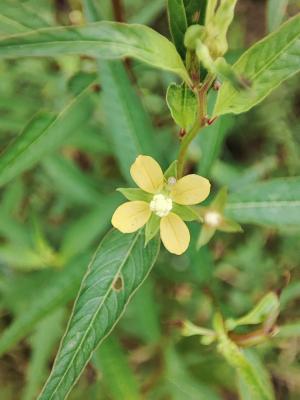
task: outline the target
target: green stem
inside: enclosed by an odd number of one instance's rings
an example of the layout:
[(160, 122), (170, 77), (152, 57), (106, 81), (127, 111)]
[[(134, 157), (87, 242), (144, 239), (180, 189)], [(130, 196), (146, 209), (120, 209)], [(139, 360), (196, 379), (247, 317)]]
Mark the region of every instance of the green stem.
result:
[(208, 75), (205, 80), (202, 86), (199, 88), (197, 93), (198, 97), (198, 101), (199, 111), (195, 122), (193, 126), (190, 131), (186, 134), (182, 140), (179, 151), (178, 160), (178, 178), (182, 178), (184, 171), (184, 166), (187, 153), (190, 144), (201, 130), (206, 127), (207, 107), (207, 93), (214, 79), (214, 76)]
[(201, 125), (198, 120), (197, 120), (193, 127), (192, 128), (186, 135), (183, 139), (181, 143), (178, 158), (178, 178), (182, 177), (184, 170), (184, 168), (185, 160), (188, 148), (190, 144), (200, 131)]

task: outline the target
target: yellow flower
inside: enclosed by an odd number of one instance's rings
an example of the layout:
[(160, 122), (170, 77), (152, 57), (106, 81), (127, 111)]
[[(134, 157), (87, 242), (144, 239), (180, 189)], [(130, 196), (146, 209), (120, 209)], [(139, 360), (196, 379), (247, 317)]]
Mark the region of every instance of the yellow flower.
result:
[(177, 180), (175, 176), (164, 176), (160, 166), (152, 157), (139, 155), (131, 167), (130, 172), (133, 179), (140, 189), (119, 189), (130, 201), (125, 203), (117, 208), (112, 218), (112, 225), (123, 233), (131, 233), (141, 228), (147, 224), (146, 229), (152, 238), (160, 228), (160, 236), (164, 245), (169, 252), (179, 255), (185, 252), (188, 247), (190, 240), (190, 236), (188, 228), (183, 220), (193, 220), (196, 214), (189, 206), (200, 203), (208, 197), (210, 190), (210, 183), (206, 178), (193, 174), (185, 176)]

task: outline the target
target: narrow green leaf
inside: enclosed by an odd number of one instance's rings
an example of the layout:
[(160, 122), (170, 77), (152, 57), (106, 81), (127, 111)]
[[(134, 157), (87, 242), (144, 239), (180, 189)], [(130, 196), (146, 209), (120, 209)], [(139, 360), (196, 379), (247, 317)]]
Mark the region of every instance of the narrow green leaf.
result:
[(205, 17), (205, 13), (207, 0), (183, 0), (187, 19), (188, 25), (189, 26), (193, 24), (200, 23), (202, 24), (200, 25), (204, 25)]
[(77, 254), (85, 252), (94, 242), (102, 236), (109, 225), (111, 218), (111, 216), (121, 201), (121, 196), (115, 193), (104, 196), (101, 196), (101, 198), (98, 202), (97, 206), (95, 206), (88, 212), (84, 214), (81, 218), (77, 218), (75, 221), (69, 224), (64, 236), (60, 252), (63, 258), (69, 259)]
[[(130, 305), (131, 319), (129, 319), (129, 325), (131, 325), (134, 332), (133, 333), (143, 340), (147, 344), (159, 344), (161, 337), (161, 332), (159, 316), (159, 305), (157, 302), (157, 298), (155, 288), (155, 282), (152, 276), (150, 276), (137, 293)], [(125, 320), (123, 324), (124, 328), (128, 326), (128, 321)]]
[(147, 3), (142, 3), (142, 5), (140, 11), (136, 13), (131, 17), (128, 20), (128, 22), (133, 23), (137, 23), (146, 25), (150, 25), (154, 22), (155, 18), (161, 14), (165, 8), (165, 0), (151, 0), (151, 2)]
[(241, 223), (249, 223), (279, 227), (300, 227), (300, 177), (294, 178), (278, 178), (244, 187), (242, 191), (235, 192), (230, 195), (226, 209), (226, 215)]
[(32, 119), (21, 134), (6, 148), (0, 158), (0, 186), (4, 184), (35, 165), (46, 155), (58, 148), (74, 130), (83, 125), (90, 116), (91, 108), (87, 102), (87, 96), (89, 93), (90, 85), (89, 85), (63, 109), (61, 113), (57, 115), (41, 113)]
[(14, 35), (0, 39), (0, 57), (5, 58), (11, 58), (29, 56), (56, 56), (70, 54), (85, 54), (94, 57), (99, 57), (103, 59), (110, 59), (126, 57), (133, 57), (161, 69), (167, 70), (179, 75), (185, 82), (190, 83), (190, 79), (183, 63), (173, 44), (166, 38), (147, 26), (135, 24), (130, 25), (121, 23), (104, 21), (95, 23), (80, 27), (52, 27)]
[(58, 398), (64, 399), (73, 387), (96, 348), (111, 331), (121, 316), (130, 298), (146, 278), (154, 264), (159, 252), (159, 240), (152, 240), (144, 249), (144, 235), (141, 230), (133, 234), (124, 235), (113, 229), (102, 241), (89, 266), (88, 271), (82, 283), (66, 332), (64, 336), (50, 376), (39, 398), (41, 400)]
[(193, 91), (189, 89), (186, 85), (179, 85), (172, 83), (168, 88), (166, 98), (166, 100), (172, 116), (177, 125), (186, 130), (189, 130), (193, 124), (196, 118), (197, 112), (198, 104), (196, 96)]
[(43, 168), (48, 176), (53, 180), (53, 189), (66, 196), (70, 203), (84, 204), (89, 205), (95, 205), (101, 198), (100, 185), (97, 181), (90, 178), (77, 167), (72, 161), (62, 157), (54, 155), (45, 159), (42, 163)]
[(114, 400), (142, 400), (139, 391), (138, 383), (129, 365), (126, 357), (120, 344), (115, 336), (113, 335), (106, 339), (95, 353), (93, 359), (95, 366), (102, 372), (104, 383), (106, 385), (108, 392)]
[(258, 396), (260, 397), (253, 397), (259, 393), (258, 388), (253, 385), (253, 380), (250, 384), (245, 374), (245, 370), (244, 372), (238, 371), (238, 385), (240, 397), (241, 400), (252, 400), (256, 398), (260, 400), (275, 400), (274, 390), (272, 386), (270, 374), (263, 364), (258, 355), (252, 350), (248, 349), (243, 351), (243, 354), (248, 363), (249, 367), (249, 372), (251, 368), (253, 376), (256, 376), (257, 383), (263, 388), (263, 393)]
[(241, 349), (232, 341), (228, 337), (224, 329), (222, 320), (220, 322), (220, 317), (217, 315), (214, 322), (218, 336), (219, 344), (218, 349), (226, 360), (236, 371), (240, 380), (242, 381), (250, 395), (250, 399), (268, 400), (272, 400), (274, 399), (272, 391), (270, 391), (270, 387), (266, 381), (262, 379), (262, 375), (258, 369), (247, 355), (247, 352)]
[(281, 310), (282, 310), (286, 309), (290, 302), (294, 301), (300, 297), (300, 282), (298, 281), (293, 281), (295, 282), (291, 282), (288, 286), (284, 288), (280, 296), (280, 302)]
[(205, 128), (202, 134), (197, 139), (200, 145), (201, 149), (201, 155), (198, 168), (198, 173), (203, 176), (209, 176), (214, 163), (220, 155), (225, 137), (232, 126), (234, 122), (232, 116), (222, 116), (216, 120), (213, 124)]
[(268, 0), (267, 5), (267, 21), (268, 31), (271, 32), (277, 29), (280, 25), (284, 17), (289, 0)]
[(107, 129), (110, 133), (114, 151), (120, 166), (121, 171), (128, 182), (132, 182), (130, 174), (130, 167), (139, 154), (146, 154), (156, 156), (157, 152), (153, 140), (154, 135), (150, 120), (133, 88), (123, 65), (119, 62), (111, 62), (107, 61), (100, 63), (100, 75), (102, 87), (102, 105), (106, 118)]
[(84, 255), (75, 260), (72, 260), (68, 266), (61, 271), (58, 271), (47, 278), (48, 285), (40, 289), (38, 284), (34, 289), (35, 295), (25, 311), (19, 314), (9, 327), (5, 330), (0, 339), (0, 355), (1, 355), (10, 350), (16, 343), (27, 335), (39, 321), (43, 319), (45, 316), (74, 298), (80, 284), (85, 269), (88, 256)]
[(300, 321), (298, 320), (293, 322), (279, 327), (279, 331), (277, 335), (275, 336), (281, 339), (284, 338), (299, 337), (300, 335)]
[[(106, 62), (102, 60), (99, 64), (99, 70), (102, 87), (102, 106), (106, 117), (107, 129), (111, 134), (112, 146), (120, 167), (122, 174), (131, 184), (130, 167), (138, 154), (148, 154), (158, 157), (157, 150), (153, 140), (154, 133), (151, 121), (129, 79), (127, 72), (121, 62)], [(92, 0), (85, 0), (84, 4), (87, 11), (88, 18), (92, 23), (102, 18), (96, 3)]]
[(29, 31), (33, 29), (38, 29), (42, 27), (46, 27), (48, 24), (35, 12), (23, 3), (18, 2), (13, 2), (9, 3), (4, 0), (1, 1), (0, 18), (0, 38), (3, 34), (3, 36)]
[(226, 326), (228, 330), (232, 330), (239, 326), (244, 325), (253, 325), (260, 324), (264, 322), (269, 319), (271, 315), (278, 315), (279, 309), (279, 299), (276, 293), (270, 292), (262, 298), (259, 302), (250, 312), (243, 316), (237, 319), (228, 319), (226, 322)]
[(168, 12), (169, 26), (172, 38), (177, 49), (183, 60), (185, 57), (186, 49), (184, 45), (184, 36), (188, 26), (187, 21), (185, 9), (183, 0), (168, 0), (167, 5), (168, 3)]
[(55, 254), (51, 248), (47, 246), (45, 254), (35, 246), (17, 245), (13, 242), (0, 245), (0, 258), (1, 262), (7, 264), (12, 268), (17, 270), (24, 271), (39, 270), (44, 269), (50, 266), (52, 267), (59, 264), (59, 261)]
[[(22, 397), (23, 400), (31, 400), (35, 399), (41, 384), (47, 373), (48, 363), (54, 349), (54, 347), (58, 341), (62, 333), (62, 324), (65, 313), (63, 309), (59, 309), (42, 320), (38, 325), (35, 332), (30, 339), (31, 347), (31, 353), (30, 362), (26, 372), (26, 385)], [(45, 336), (48, 339), (45, 341)]]
[(235, 90), (230, 83), (225, 82), (220, 90), (214, 112), (214, 115), (220, 115), (228, 113), (238, 114), (247, 111), (260, 102), (274, 89), (282, 82), (298, 72), (300, 69), (300, 13), (288, 21), (277, 31), (258, 42), (242, 55), (240, 59), (233, 66), (234, 70), (237, 74), (249, 80), (252, 84), (251, 89), (242, 91)]
[(222, 170), (226, 173), (227, 168), (229, 173), (228, 173), (226, 178), (228, 187), (231, 191), (241, 191), (242, 187), (246, 187), (251, 184), (259, 182), (267, 176), (270, 176), (278, 167), (278, 160), (276, 156), (265, 157), (260, 161), (250, 166), (248, 166), (244, 169), (242, 171), (238, 168), (233, 167), (231, 174), (229, 170), (230, 169), (230, 165), (220, 162), (216, 169)]
[(177, 353), (174, 348), (169, 346), (165, 349), (166, 367), (166, 377), (167, 383), (170, 389), (171, 395), (171, 400), (221, 400), (220, 396), (212, 389), (204, 383), (195, 378), (189, 371), (183, 361)]

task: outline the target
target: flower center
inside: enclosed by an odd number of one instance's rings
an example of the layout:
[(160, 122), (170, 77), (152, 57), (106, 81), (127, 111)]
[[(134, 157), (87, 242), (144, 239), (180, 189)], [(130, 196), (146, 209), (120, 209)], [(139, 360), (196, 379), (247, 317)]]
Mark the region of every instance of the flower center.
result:
[(204, 219), (205, 224), (206, 224), (212, 227), (217, 227), (221, 222), (222, 217), (221, 216), (218, 212), (212, 211), (210, 211), (205, 214)]
[(163, 195), (164, 194), (158, 194), (154, 195), (152, 200), (150, 203), (150, 208), (157, 216), (162, 217), (163, 217), (169, 214), (169, 213), (172, 209), (172, 199)]

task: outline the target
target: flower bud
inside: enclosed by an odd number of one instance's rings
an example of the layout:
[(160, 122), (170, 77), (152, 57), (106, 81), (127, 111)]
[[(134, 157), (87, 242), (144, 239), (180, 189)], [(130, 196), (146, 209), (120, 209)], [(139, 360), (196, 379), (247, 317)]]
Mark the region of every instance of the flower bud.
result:
[(203, 26), (197, 25), (191, 25), (187, 30), (185, 34), (184, 41), (185, 46), (190, 50), (195, 50), (196, 48), (197, 42), (198, 40), (202, 40), (205, 35), (205, 29)]

